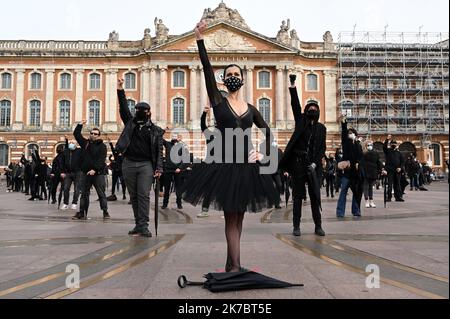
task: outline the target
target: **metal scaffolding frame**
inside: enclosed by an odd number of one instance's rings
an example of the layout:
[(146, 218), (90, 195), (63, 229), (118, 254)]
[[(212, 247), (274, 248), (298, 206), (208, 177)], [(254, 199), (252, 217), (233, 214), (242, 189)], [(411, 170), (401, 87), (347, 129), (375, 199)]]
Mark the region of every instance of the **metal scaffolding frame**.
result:
[(338, 44), (339, 82), (339, 104), (341, 112), (347, 115), (349, 123), (361, 133), (369, 136), (381, 134), (417, 134), (425, 136), (449, 133), (449, 48), (448, 33), (354, 32), (340, 32)]

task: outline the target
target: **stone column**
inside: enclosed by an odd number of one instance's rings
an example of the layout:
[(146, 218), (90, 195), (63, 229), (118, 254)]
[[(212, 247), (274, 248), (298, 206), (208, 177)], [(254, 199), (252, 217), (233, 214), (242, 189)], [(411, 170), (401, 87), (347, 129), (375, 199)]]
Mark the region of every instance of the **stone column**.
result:
[[(45, 70), (46, 74), (46, 88), (45, 111), (45, 118), (43, 126), (43, 131), (48, 132), (53, 131), (54, 122), (53, 118), (54, 98), (54, 74), (56, 70), (52, 69)], [(55, 122), (59, 124), (59, 118)]]
[(277, 72), (276, 95), (276, 127), (279, 129), (283, 129), (285, 126), (285, 119), (284, 115), (285, 103), (284, 80), (285, 80), (284, 71), (285, 67), (283, 66), (277, 66)]
[(253, 105), (254, 105), (253, 88), (253, 74), (254, 66), (247, 66), (246, 69), (245, 86), (246, 84), (246, 98), (247, 102)]
[(85, 106), (83, 101), (84, 89), (83, 83), (84, 77), (84, 70), (82, 69), (77, 69), (79, 70), (75, 70), (76, 74), (76, 87), (75, 108), (75, 124), (80, 123), (83, 119), (83, 110)]
[(195, 128), (199, 126), (199, 113), (197, 99), (197, 65), (193, 65), (189, 67), (190, 71), (190, 119), (192, 128)]
[(150, 104), (152, 108), (152, 116), (154, 116), (155, 117), (157, 122), (160, 121), (160, 114), (158, 108), (161, 107), (157, 104), (159, 104), (157, 100), (157, 88), (156, 83), (157, 85), (156, 74), (156, 66), (153, 65), (149, 67), (150, 77)]
[(160, 74), (160, 124), (162, 127), (166, 127), (167, 123), (171, 123), (172, 122), (168, 117), (167, 106), (168, 108), (167, 99), (167, 72), (168, 66), (166, 65), (161, 65), (159, 66)]
[(329, 133), (334, 133), (332, 132), (339, 133), (339, 126), (337, 123), (337, 115), (338, 111), (337, 100), (337, 72), (333, 70), (324, 71), (325, 85), (324, 84), (325, 96), (325, 105), (321, 107), (321, 112), (324, 112), (325, 116), (325, 122)]
[(24, 92), (25, 88), (24, 86), (25, 70), (23, 69), (16, 69), (16, 87), (15, 85), (16, 90), (15, 113), (15, 120), (12, 127), (13, 131), (22, 131), (24, 127), (23, 119), (24, 111)]
[(145, 102), (149, 103), (150, 101), (150, 68), (146, 66), (145, 66), (141, 68), (141, 93), (140, 98), (142, 100), (138, 102)]

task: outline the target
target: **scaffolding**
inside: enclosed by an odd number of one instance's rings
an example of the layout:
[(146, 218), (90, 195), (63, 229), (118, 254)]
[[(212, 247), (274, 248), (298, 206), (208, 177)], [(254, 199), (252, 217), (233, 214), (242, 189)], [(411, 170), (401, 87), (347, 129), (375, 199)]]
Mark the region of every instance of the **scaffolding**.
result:
[(386, 134), (412, 134), (425, 136), (449, 133), (449, 46), (448, 33), (433, 33), (357, 32), (340, 32), (338, 44), (339, 84), (339, 104), (341, 112), (347, 115), (348, 121), (361, 134), (368, 136)]

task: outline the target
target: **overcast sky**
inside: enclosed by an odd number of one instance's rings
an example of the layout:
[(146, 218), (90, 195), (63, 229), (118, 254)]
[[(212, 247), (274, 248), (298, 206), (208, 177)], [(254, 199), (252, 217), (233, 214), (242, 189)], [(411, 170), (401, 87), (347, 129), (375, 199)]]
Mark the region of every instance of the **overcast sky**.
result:
[[(1, 8), (2, 14), (1, 20), (0, 39), (53, 40), (106, 40), (113, 29), (120, 33), (120, 40), (137, 40), (142, 38), (144, 29), (149, 28), (154, 36), (154, 17), (162, 18), (172, 35), (181, 34), (192, 29), (201, 17), (204, 9), (209, 7), (213, 9), (217, 7), (221, 0), (55, 0), (2, 0)], [(282, 20), (291, 18), (291, 27), (296, 29), (302, 41), (322, 41), (322, 36), (326, 30), (331, 31), (336, 41), (340, 31), (351, 31), (356, 23), (356, 31), (383, 31), (385, 26), (389, 24), (388, 31), (417, 32), (423, 24), (422, 32), (449, 32), (449, 0), (269, 0), (226, 0), (227, 6), (238, 10), (252, 30), (270, 37), (275, 37)]]

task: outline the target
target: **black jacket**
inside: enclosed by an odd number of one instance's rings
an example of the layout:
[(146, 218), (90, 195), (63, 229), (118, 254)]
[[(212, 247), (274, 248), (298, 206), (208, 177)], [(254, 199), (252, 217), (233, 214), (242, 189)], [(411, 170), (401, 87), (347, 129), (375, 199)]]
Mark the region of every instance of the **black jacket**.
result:
[(353, 141), (348, 137), (349, 133), (348, 126), (346, 122), (342, 123), (341, 142), (342, 144), (343, 156), (341, 161), (350, 161), (351, 166), (349, 170), (344, 171), (344, 176), (350, 178), (361, 177), (359, 169), (363, 155), (362, 147), (359, 141)]
[(396, 150), (394, 150), (388, 147), (389, 142), (387, 139), (384, 144), (384, 145), (383, 149), (386, 156), (386, 160), (385, 165), (387, 171), (396, 171), (397, 168), (403, 169), (404, 162), (404, 158), (400, 151)]
[[(295, 120), (295, 130), (280, 162), (280, 168), (287, 172), (292, 171), (292, 165), (294, 158), (294, 151), (297, 141), (302, 138), (308, 124), (307, 118), (302, 113), (301, 107), (296, 88), (290, 88), (291, 100), (291, 104)], [(327, 131), (325, 126), (320, 123), (315, 123), (315, 138), (311, 152), (315, 156), (309, 161), (316, 164), (316, 170), (322, 171), (322, 159), (325, 155), (326, 147), (326, 137)]]
[(364, 178), (369, 179), (375, 180), (378, 179), (379, 175), (380, 175), (383, 168), (383, 164), (381, 163), (379, 154), (375, 151), (369, 151), (365, 153), (364, 152), (361, 162), (361, 167), (362, 173)]
[[(134, 130), (137, 124), (133, 121), (133, 117), (128, 107), (126, 96), (124, 90), (117, 90), (120, 108), (119, 109), (120, 115), (125, 127), (116, 145), (116, 150), (120, 153), (125, 154), (131, 142), (131, 138)], [(151, 140), (149, 141), (152, 152), (151, 151), (152, 160), (151, 158), (152, 165), (155, 171), (163, 172), (163, 138), (164, 130), (149, 121), (146, 125), (153, 132)]]
[(409, 158), (405, 163), (405, 171), (406, 171), (408, 175), (413, 175), (418, 174), (420, 170), (420, 166), (419, 162), (415, 159)]
[(92, 142), (84, 138), (81, 133), (83, 125), (79, 124), (75, 129), (74, 136), (80, 146), (82, 151), (81, 166), (81, 170), (83, 173), (87, 173), (92, 170), (96, 171), (96, 175), (104, 175), (106, 166), (105, 162), (107, 154), (107, 148), (102, 139)]
[(81, 169), (82, 159), (82, 155), (83, 151), (79, 148), (76, 149), (72, 151), (69, 149), (65, 149), (63, 154), (62, 173), (69, 174), (74, 173), (78, 173)]
[(62, 172), (62, 169), (64, 161), (64, 155), (63, 153), (59, 153), (54, 159), (52, 163), (51, 174), (56, 175), (54, 176), (59, 177)]
[[(188, 150), (183, 146), (178, 146), (179, 142), (176, 140), (169, 141), (163, 140), (163, 144), (165, 148), (166, 160), (164, 166), (164, 171), (167, 173), (171, 173), (176, 172), (174, 171), (178, 169), (183, 170), (190, 166), (191, 158), (191, 156)], [(171, 155), (172, 149), (175, 146), (179, 148), (178, 151), (178, 155), (182, 161), (178, 163), (172, 159)], [(185, 162), (183, 160), (182, 155), (183, 151), (186, 152), (186, 159), (189, 158), (189, 160)]]

